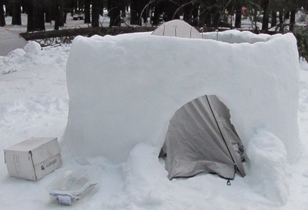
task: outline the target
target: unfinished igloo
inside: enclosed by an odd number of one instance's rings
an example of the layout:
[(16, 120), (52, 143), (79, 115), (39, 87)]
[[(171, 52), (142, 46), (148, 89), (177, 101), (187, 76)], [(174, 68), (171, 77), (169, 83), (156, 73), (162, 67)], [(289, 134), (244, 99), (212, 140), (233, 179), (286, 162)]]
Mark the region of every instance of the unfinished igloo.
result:
[(70, 152), (76, 157), (89, 157), (102, 156), (116, 163), (125, 162), (133, 149), (140, 144), (146, 144), (154, 149), (156, 158), (164, 142), (170, 120), (176, 111), (185, 104), (203, 95), (216, 95), (230, 110), (231, 121), (246, 147), (260, 129), (270, 133), (277, 137), (284, 145), (288, 153), (288, 159), (296, 158), (299, 148), (299, 141), (297, 121), (298, 95), (298, 56), (295, 37), (291, 34), (280, 35), (256, 35), (249, 32), (228, 31), (202, 34), (203, 39), (189, 39), (185, 38), (152, 36), (148, 33), (143, 33), (101, 37), (97, 36), (87, 38), (79, 36), (73, 42), (67, 64), (67, 83), (69, 95), (69, 113), (67, 127), (62, 141), (65, 151)]

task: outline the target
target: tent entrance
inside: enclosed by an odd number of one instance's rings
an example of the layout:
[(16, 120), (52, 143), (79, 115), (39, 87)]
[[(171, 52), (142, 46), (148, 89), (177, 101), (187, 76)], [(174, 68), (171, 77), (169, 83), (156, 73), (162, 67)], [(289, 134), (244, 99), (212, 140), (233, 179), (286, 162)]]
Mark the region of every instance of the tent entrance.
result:
[(223, 178), (230, 179), (234, 179), (237, 169), (243, 177), (246, 175), (242, 164), (243, 156), (243, 145), (230, 121), (230, 114), (228, 109), (215, 95), (210, 96), (202, 96), (188, 103), (175, 112), (174, 116), (170, 121), (164, 144), (161, 151), (160, 156), (165, 159), (169, 179), (177, 178), (190, 177), (194, 176), (200, 173), (214, 173)]
[[(188, 103), (175, 112), (175, 114), (170, 121), (164, 144), (161, 151), (160, 156), (165, 158), (166, 166), (169, 179), (184, 177), (190, 177), (203, 172), (210, 173), (215, 173), (224, 178), (229, 179), (234, 179), (237, 169), (243, 177), (245, 173), (242, 163), (243, 145), (230, 121), (230, 116), (229, 111), (225, 105), (215, 96), (202, 96)], [(163, 24), (153, 31), (152, 35), (161, 36), (202, 39), (201, 34), (194, 28), (182, 20), (173, 20)]]

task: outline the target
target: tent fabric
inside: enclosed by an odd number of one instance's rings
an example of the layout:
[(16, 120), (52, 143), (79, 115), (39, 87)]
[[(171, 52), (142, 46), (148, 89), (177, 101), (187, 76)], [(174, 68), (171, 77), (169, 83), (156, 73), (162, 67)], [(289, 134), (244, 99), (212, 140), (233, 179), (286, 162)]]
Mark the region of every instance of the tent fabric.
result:
[(23, 48), (27, 43), (28, 42), (17, 34), (3, 27), (0, 27), (0, 38), (1, 36), (0, 43), (0, 56), (6, 56), (9, 52), (18, 48)]
[[(161, 154), (165, 157), (168, 174), (169, 179), (175, 178), (190, 177), (198, 174), (202, 172), (218, 174), (221, 177), (228, 179), (234, 179), (237, 168), (243, 177), (245, 173), (242, 163), (241, 150), (242, 144), (236, 133), (228, 117), (228, 111), (224, 104), (215, 96), (202, 96), (188, 103), (178, 110), (171, 120)], [(217, 114), (217, 110), (223, 110), (223, 114)], [(208, 103), (215, 104), (213, 107)]]
[[(178, 110), (170, 121), (164, 144), (161, 151), (160, 156), (165, 158), (166, 165), (165, 166), (168, 172), (168, 179), (174, 178), (191, 177), (203, 172), (217, 174), (221, 177), (228, 179), (234, 179), (237, 169), (243, 177), (245, 172), (242, 162), (244, 160), (243, 151), (243, 145), (230, 121), (230, 116), (228, 108), (215, 96), (202, 96), (184, 105)], [(162, 25), (153, 31), (152, 35), (188, 38), (202, 38), (201, 34), (194, 28), (182, 20), (172, 20)]]
[(177, 20), (177, 19), (165, 23), (160, 26), (152, 32), (152, 35), (163, 36), (175, 37), (188, 38), (194, 38), (201, 39), (202, 37), (202, 35), (193, 27), (189, 25), (189, 24), (182, 20)]

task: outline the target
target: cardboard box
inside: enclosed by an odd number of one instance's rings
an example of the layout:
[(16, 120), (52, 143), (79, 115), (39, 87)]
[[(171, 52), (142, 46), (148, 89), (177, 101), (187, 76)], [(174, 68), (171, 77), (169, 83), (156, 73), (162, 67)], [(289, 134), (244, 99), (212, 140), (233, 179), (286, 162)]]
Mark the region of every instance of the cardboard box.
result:
[(4, 150), (4, 157), (7, 168), (10, 176), (32, 180), (37, 180), (48, 174), (56, 169), (62, 165), (62, 160), (60, 152), (60, 148), (58, 143), (57, 138), (44, 137), (46, 138), (32, 138), (19, 143), (8, 148)]

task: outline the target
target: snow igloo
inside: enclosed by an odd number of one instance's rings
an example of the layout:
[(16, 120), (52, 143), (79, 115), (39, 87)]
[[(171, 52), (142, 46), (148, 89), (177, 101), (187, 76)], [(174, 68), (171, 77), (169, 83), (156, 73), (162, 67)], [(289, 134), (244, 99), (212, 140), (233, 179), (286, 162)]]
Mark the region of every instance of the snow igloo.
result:
[(202, 39), (192, 39), (173, 37), (152, 36), (148, 33), (140, 33), (111, 36), (76, 37), (72, 44), (67, 64), (67, 84), (69, 95), (69, 113), (67, 126), (62, 141), (63, 149), (74, 157), (84, 158), (102, 156), (115, 163), (125, 162), (133, 154), (141, 157), (145, 154), (138, 149), (138, 145), (147, 145), (152, 153), (151, 158), (156, 159), (164, 143), (170, 120), (181, 107), (191, 101), (201, 96), (208, 95), (216, 95), (230, 110), (231, 121), (244, 146), (248, 147), (250, 140), (257, 137), (260, 131), (269, 133), (281, 142), (286, 149), (289, 161), (296, 158), (300, 147), (298, 131), (297, 118), (299, 84), (298, 67), (299, 60), (295, 38), (291, 33), (283, 35), (279, 34), (271, 36), (263, 34), (257, 35), (247, 32), (232, 31), (207, 33), (202, 34)]

